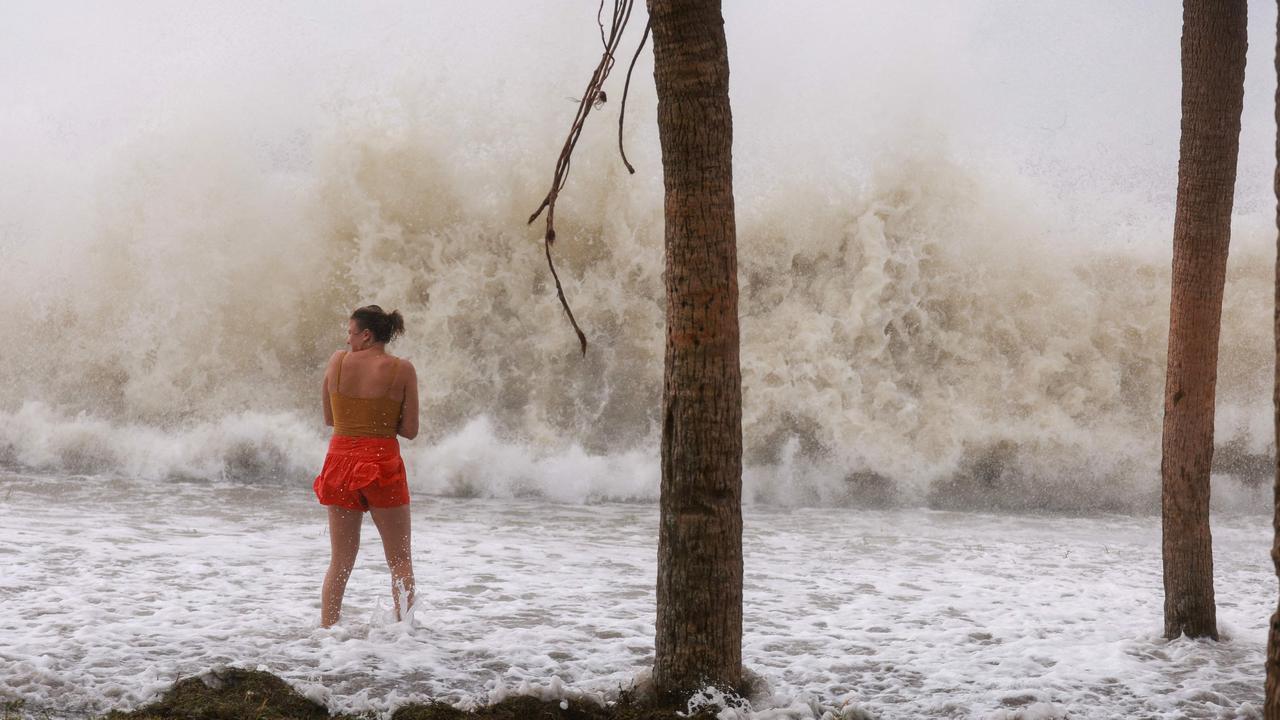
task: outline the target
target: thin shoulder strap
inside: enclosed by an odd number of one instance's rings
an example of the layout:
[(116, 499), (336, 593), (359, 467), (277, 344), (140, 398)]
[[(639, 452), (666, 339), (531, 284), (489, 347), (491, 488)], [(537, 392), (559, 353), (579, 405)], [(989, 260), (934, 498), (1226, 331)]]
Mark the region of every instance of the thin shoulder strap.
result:
[(334, 391), (336, 392), (340, 390), (340, 381), (343, 361), (344, 361), (347, 354), (347, 351), (342, 351), (339, 358), (339, 361), (336, 367)]
[(395, 360), (395, 366), (390, 384), (385, 395), (389, 397), (394, 389), (401, 365), (401, 359), (397, 358)]

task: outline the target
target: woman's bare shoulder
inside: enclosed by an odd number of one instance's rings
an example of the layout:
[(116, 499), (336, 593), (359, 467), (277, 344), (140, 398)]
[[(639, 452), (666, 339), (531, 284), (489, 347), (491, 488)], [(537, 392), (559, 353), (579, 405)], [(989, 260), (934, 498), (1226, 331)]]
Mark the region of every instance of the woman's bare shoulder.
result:
[(401, 373), (409, 377), (416, 377), (416, 369), (411, 360), (404, 357), (396, 357), (399, 364), (399, 368)]

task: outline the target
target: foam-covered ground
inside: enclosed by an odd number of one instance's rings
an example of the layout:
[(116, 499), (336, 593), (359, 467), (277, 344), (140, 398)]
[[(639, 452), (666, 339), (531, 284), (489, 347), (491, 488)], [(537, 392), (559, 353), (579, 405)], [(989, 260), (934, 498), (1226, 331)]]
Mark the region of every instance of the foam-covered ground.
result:
[[(318, 629), (318, 586), (328, 558), (323, 514), (306, 487), (284, 488), (0, 474), (0, 700), (22, 699), (28, 712), (70, 716), (139, 705), (181, 676), (229, 664), (269, 669), (336, 710), (385, 710), (411, 699), (440, 698), (464, 705), (518, 691), (609, 696), (641, 675), (652, 661), (656, 505), (644, 504), (568, 505), (529, 501), (419, 497), (414, 504), (415, 558), (422, 601), (413, 626), (387, 622), (388, 582), (375, 529), (366, 521), (364, 548), (348, 589), (344, 623), (332, 630)], [(1277, 596), (1269, 559), (1270, 527), (1266, 516), (1218, 516), (1214, 526), (1220, 625), (1227, 639), (1219, 643), (1160, 639), (1159, 519), (1150, 517), (1043, 518), (910, 510), (746, 509), (745, 663), (769, 684), (752, 706), (756, 718), (820, 717), (827, 711), (860, 708), (882, 718), (1260, 718), (1266, 621)]]

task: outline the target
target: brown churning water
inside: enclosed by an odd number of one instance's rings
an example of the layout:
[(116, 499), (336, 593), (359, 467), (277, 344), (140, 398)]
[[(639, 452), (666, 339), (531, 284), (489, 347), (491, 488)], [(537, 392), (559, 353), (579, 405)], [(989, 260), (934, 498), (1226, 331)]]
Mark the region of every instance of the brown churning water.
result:
[[(443, 3), (386, 16), (282, 3), (258, 18), (230, 8), (190, 21), (141, 8), (73, 22), (45, 9), (26, 16), (33, 43), (93, 26), (97, 67), (54, 57), (44, 69), (0, 61), (8, 114), (1, 119), (0, 334), (29, 344), (5, 351), (0, 389), (0, 459), (25, 466), (163, 476), (300, 467), (321, 431), (316, 386), (326, 358), (341, 345), (348, 308), (372, 301), (404, 311), (409, 331), (391, 350), (415, 361), (423, 387), (423, 452), (487, 453), (499, 445), (539, 460), (500, 484), (538, 491), (565, 483), (538, 462), (597, 456), (613, 471), (655, 448), (663, 344), (661, 178), (649, 67), (641, 63), (629, 108), (627, 149), (639, 172), (628, 177), (616, 155), (612, 104), (588, 123), (558, 215), (557, 261), (592, 350), (581, 360), (547, 277), (537, 233), (522, 223), (540, 198), (594, 53), (594, 14), (568, 2), (535, 12)], [(733, 5), (727, 18), (733, 81), (748, 500), (820, 504), (864, 495), (948, 505), (948, 497), (996, 497), (1014, 506), (1150, 509), (1156, 484), (1177, 130), (1177, 11), (994, 3), (813, 8), (805, 21), (764, 3)], [(1225, 302), (1217, 454), (1223, 471), (1248, 478), (1269, 465), (1273, 211), (1267, 73), (1249, 74), (1233, 254)], [(640, 491), (596, 477), (586, 495), (656, 495), (648, 469)], [(148, 27), (167, 29), (150, 51), (126, 40)], [(0, 43), (0, 60), (40, 51), (19, 41)], [(475, 472), (461, 483), (483, 494), (496, 483)], [(1268, 67), (1265, 42), (1255, 44), (1249, 67)], [(1250, 21), (1272, 28), (1262, 6)], [(1256, 497), (1244, 482), (1239, 504)]]

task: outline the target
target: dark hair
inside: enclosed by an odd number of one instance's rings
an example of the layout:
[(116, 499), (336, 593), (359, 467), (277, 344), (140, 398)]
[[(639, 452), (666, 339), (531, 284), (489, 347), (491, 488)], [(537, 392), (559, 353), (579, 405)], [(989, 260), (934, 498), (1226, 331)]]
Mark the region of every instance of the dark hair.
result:
[(377, 342), (388, 343), (404, 333), (404, 323), (403, 318), (397, 309), (387, 314), (379, 305), (369, 305), (355, 309), (350, 318), (356, 321), (358, 327), (362, 330), (369, 330)]

